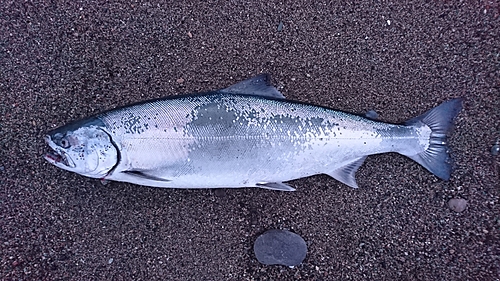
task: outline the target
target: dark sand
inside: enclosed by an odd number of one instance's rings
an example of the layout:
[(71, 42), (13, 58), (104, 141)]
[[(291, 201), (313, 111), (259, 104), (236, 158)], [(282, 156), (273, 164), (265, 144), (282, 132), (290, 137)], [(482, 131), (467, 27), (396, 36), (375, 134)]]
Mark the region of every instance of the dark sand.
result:
[[(406, 4), (370, 1), (340, 4), (280, 1), (220, 1), (160, 4), (156, 3), (113, 4), (86, 1), (67, 1), (66, 5), (17, 1), (0, 1), (0, 128), (1, 132), (0, 183), (0, 275), (2, 280), (467, 280), (499, 280), (500, 272), (500, 158), (490, 155), (490, 149), (500, 134), (500, 8), (496, 1), (417, 1)], [(64, 171), (48, 164), (42, 157), (47, 148), (42, 139), (46, 130), (106, 109), (156, 97), (221, 88), (262, 72), (271, 73), (274, 83), (288, 98), (357, 113), (376, 110), (383, 121), (400, 122), (420, 114), (453, 96), (467, 98), (450, 139), (456, 167), (450, 182), (441, 181), (414, 162), (402, 156), (393, 154), (371, 156), (356, 174), (360, 188), (354, 190), (324, 175), (290, 182), (298, 190), (294, 193), (276, 192), (261, 189), (183, 190), (151, 188), (116, 182), (104, 187), (98, 181)], [(303, 236), (310, 250), (303, 264), (294, 268), (260, 265), (253, 253), (253, 243), (259, 234), (272, 228), (287, 229)], [(451, 198), (467, 199), (467, 208), (459, 214), (447, 206)]]

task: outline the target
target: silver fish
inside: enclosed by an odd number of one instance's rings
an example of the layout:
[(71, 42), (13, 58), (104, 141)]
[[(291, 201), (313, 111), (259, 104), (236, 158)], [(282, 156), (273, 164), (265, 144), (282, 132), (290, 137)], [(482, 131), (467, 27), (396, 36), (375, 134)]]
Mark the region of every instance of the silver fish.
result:
[(60, 127), (48, 133), (45, 140), (52, 150), (44, 156), (46, 160), (60, 168), (90, 177), (157, 187), (180, 188), (258, 187), (275, 190), (294, 191), (292, 187), (282, 182), (318, 174), (327, 174), (350, 187), (357, 187), (354, 174), (368, 155), (390, 152), (397, 152), (414, 160), (441, 179), (448, 180), (451, 172), (446, 137), (455, 117), (462, 108), (462, 99), (452, 99), (425, 113), (402, 124), (390, 124), (327, 108), (288, 100), (269, 83), (269, 76), (263, 74), (224, 89), (206, 93), (162, 98), (115, 109)]

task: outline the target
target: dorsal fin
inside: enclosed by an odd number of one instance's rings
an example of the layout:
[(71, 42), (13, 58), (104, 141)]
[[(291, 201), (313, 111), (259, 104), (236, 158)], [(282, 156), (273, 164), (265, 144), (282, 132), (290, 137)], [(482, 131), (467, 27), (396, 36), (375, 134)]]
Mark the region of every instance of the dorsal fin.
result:
[(260, 96), (264, 97), (281, 99), (285, 99), (284, 95), (281, 93), (274, 87), (270, 83), (270, 75), (266, 74), (261, 74), (259, 75), (240, 82), (229, 87), (224, 89), (220, 90), (220, 92), (233, 94), (250, 95)]

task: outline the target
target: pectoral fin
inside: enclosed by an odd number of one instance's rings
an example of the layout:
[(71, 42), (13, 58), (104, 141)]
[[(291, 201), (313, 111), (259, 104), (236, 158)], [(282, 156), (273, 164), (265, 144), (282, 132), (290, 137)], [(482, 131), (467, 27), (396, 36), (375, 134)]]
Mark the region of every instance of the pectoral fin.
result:
[(125, 173), (129, 175), (137, 177), (148, 180), (157, 181), (169, 182), (170, 180), (159, 177), (152, 175), (148, 174), (147, 171), (135, 170), (128, 170), (122, 172)]
[(365, 160), (367, 156), (363, 156), (363, 157), (358, 158), (351, 162), (327, 174), (339, 181), (349, 186), (354, 188), (358, 188), (358, 186), (355, 179), (355, 174), (358, 169), (363, 163)]
[(295, 189), (288, 185), (281, 182), (265, 182), (261, 183), (257, 183), (256, 185), (261, 188), (272, 190), (287, 191), (295, 191)]

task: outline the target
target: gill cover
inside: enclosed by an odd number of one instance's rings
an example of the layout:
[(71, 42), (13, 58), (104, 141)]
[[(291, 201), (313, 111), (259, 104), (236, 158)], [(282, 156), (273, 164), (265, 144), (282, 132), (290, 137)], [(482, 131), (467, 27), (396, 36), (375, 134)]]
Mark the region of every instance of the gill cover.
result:
[(86, 176), (94, 178), (102, 178), (108, 174), (118, 162), (119, 152), (113, 143), (109, 134), (97, 126), (89, 124), (79, 127), (71, 124), (54, 130), (46, 136), (46, 141), (53, 151), (46, 154), (45, 158), (47, 161), (60, 168)]

